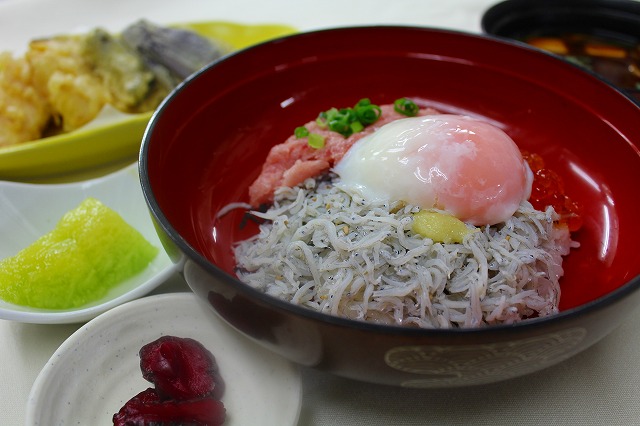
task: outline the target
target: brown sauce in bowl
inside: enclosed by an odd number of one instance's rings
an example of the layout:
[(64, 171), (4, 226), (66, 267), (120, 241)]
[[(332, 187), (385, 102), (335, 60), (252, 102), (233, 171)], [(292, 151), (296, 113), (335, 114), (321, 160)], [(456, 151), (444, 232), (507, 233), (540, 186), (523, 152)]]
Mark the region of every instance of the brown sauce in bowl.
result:
[(561, 56), (596, 73), (623, 90), (640, 99), (640, 43), (636, 41), (617, 39), (596, 35), (581, 33), (570, 32), (548, 35), (534, 35), (527, 37), (523, 40), (530, 45)]

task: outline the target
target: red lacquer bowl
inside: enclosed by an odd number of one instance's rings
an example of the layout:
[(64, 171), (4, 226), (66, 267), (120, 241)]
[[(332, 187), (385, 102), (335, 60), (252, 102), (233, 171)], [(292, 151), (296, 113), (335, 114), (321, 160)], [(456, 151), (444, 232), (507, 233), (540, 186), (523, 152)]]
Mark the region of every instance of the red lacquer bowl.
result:
[[(640, 203), (635, 186), (640, 180), (640, 107), (599, 78), (557, 58), (519, 44), (478, 35), (423, 28), (391, 27), (360, 27), (305, 33), (261, 44), (232, 55), (204, 69), (175, 90), (154, 115), (145, 134), (139, 160), (142, 186), (159, 234), (193, 290), (237, 330), (295, 362), (364, 381), (418, 387), (458, 386), (493, 382), (530, 373), (561, 361), (594, 344), (624, 320), (640, 299), (640, 263), (638, 214)], [(315, 118), (319, 111), (352, 104), (364, 96), (381, 105), (402, 96), (416, 97), (442, 110), (482, 117), (504, 129), (522, 149), (537, 153), (564, 179), (568, 194), (584, 206), (584, 226), (575, 236), (582, 246), (566, 258), (560, 314), (508, 326), (494, 326), (481, 329), (425, 330), (376, 325), (328, 316), (267, 297), (235, 279), (231, 244), (256, 232), (254, 226), (241, 227), (242, 212), (215, 219), (220, 208), (232, 202), (247, 201), (247, 186), (255, 179), (270, 148), (290, 135), (295, 127)]]

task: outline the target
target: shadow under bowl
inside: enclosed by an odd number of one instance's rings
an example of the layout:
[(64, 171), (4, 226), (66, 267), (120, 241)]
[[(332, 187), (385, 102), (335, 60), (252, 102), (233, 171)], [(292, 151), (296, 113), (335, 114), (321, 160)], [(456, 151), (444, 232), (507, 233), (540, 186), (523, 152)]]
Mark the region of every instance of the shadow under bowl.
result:
[[(181, 85), (154, 114), (145, 134), (140, 155), (141, 184), (159, 234), (170, 256), (180, 265), (187, 283), (227, 322), (253, 340), (295, 362), (361, 381), (416, 387), (450, 387), (494, 382), (530, 373), (562, 361), (592, 345), (621, 323), (640, 301), (640, 257), (637, 220), (640, 201), (632, 189), (633, 182), (640, 182), (640, 132), (640, 107), (596, 77), (552, 56), (522, 45), (486, 36), (415, 27), (358, 27), (305, 33), (268, 42), (234, 54), (204, 69)], [(582, 245), (565, 259), (560, 314), (514, 324), (471, 329), (432, 330), (386, 326), (334, 317), (274, 299), (238, 281), (231, 245), (257, 232), (253, 223), (243, 223), (243, 212), (235, 211), (216, 219), (217, 212), (229, 203), (248, 201), (247, 188), (257, 176), (271, 146), (284, 141), (296, 127), (316, 117), (319, 111), (351, 104), (366, 96), (379, 105), (406, 95), (444, 111), (466, 114), (485, 119), (505, 130), (522, 149), (537, 153), (564, 179), (568, 194), (584, 206), (584, 226), (573, 237)]]

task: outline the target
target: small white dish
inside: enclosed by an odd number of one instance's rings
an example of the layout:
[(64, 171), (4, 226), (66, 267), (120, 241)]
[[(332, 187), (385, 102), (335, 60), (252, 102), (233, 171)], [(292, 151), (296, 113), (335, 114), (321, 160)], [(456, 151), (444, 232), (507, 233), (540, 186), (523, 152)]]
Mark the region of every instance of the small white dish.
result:
[(93, 197), (120, 214), (126, 222), (138, 230), (150, 243), (159, 248), (159, 253), (144, 271), (115, 287), (103, 298), (81, 307), (67, 310), (50, 310), (33, 308), (12, 304), (0, 299), (0, 319), (29, 323), (52, 324), (85, 322), (118, 305), (145, 295), (164, 282), (176, 271), (176, 267), (166, 254), (156, 233), (141, 190), (137, 169), (137, 162), (103, 177), (80, 182), (60, 184), (30, 184), (0, 181), (0, 258), (6, 258), (14, 255), (53, 229), (64, 214), (76, 207), (87, 197)]
[(89, 322), (69, 337), (53, 355), (35, 380), (27, 403), (26, 426), (33, 426), (78, 424), (95, 426), (112, 425), (112, 417), (132, 396), (153, 385), (143, 379), (139, 364), (139, 351), (142, 346), (166, 335), (195, 339), (204, 345), (214, 355), (226, 388), (221, 399), (225, 407), (227, 415), (225, 426), (240, 426), (258, 424), (262, 426), (292, 426), (297, 424), (302, 400), (301, 372), (297, 366), (256, 344), (234, 330), (220, 319), (214, 312), (192, 293), (173, 293), (145, 297), (119, 306)]

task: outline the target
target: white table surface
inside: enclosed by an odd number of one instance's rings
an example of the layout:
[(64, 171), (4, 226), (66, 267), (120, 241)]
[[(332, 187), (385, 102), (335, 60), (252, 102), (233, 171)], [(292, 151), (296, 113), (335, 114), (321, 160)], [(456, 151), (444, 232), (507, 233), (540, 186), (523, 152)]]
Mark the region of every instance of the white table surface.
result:
[[(425, 390), (395, 388), (365, 384), (303, 368), (303, 403), (299, 425), (610, 425), (640, 425), (640, 311), (636, 311), (622, 326), (593, 347), (565, 362), (542, 372), (496, 384), (457, 389)], [(30, 38), (98, 26), (117, 30), (142, 17), (161, 23), (207, 20), (228, 20), (245, 23), (284, 23), (305, 30), (338, 26), (372, 24), (409, 24), (479, 32), (481, 14), (494, 0), (356, 0), (326, 0), (318, 2), (274, 0), (0, 0), (0, 50), (21, 50)], [(27, 398), (33, 382), (41, 369), (60, 344), (81, 325), (32, 325), (0, 320), (0, 426), (23, 425)], [(156, 291), (163, 292), (189, 290), (181, 278), (176, 275)]]

